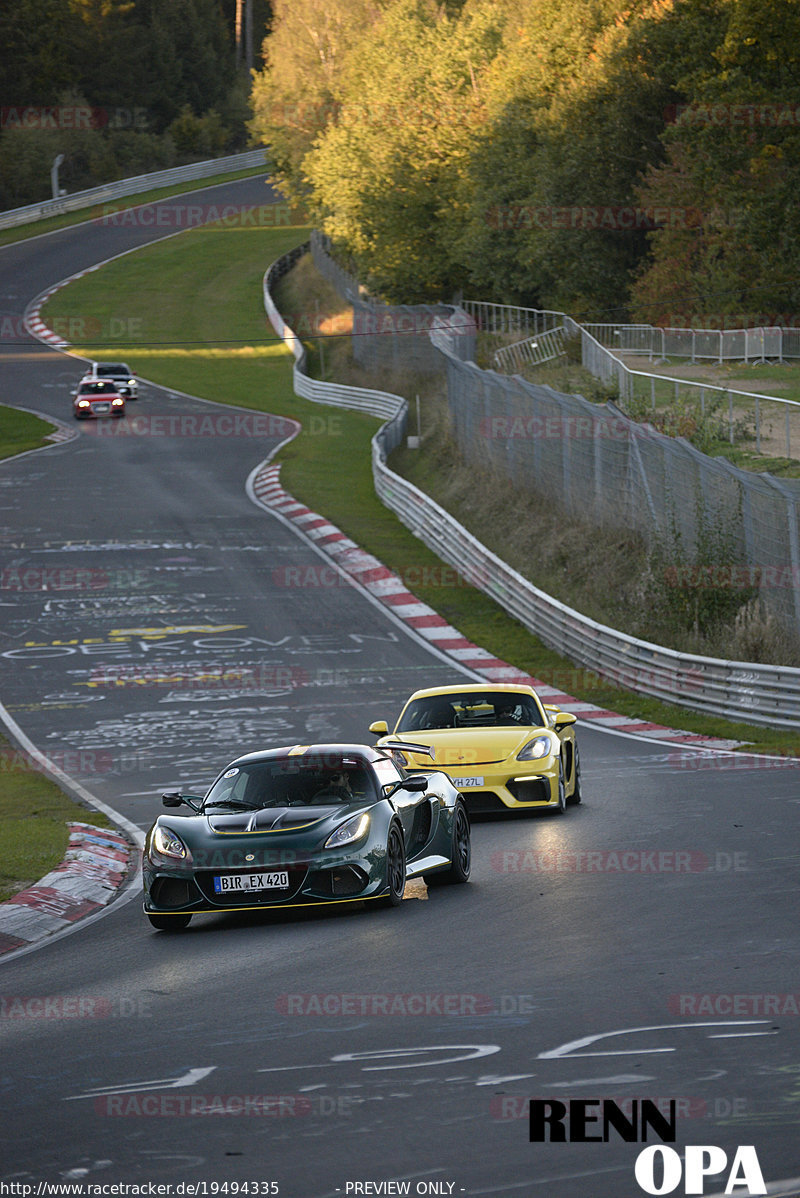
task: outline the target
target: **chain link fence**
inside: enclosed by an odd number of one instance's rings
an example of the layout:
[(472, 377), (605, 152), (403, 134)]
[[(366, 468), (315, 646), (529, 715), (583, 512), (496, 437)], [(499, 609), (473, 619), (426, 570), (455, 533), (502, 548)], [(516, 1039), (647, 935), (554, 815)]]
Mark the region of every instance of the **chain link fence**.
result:
[[(795, 728), (800, 726), (800, 669), (712, 659), (676, 652), (632, 637), (595, 622), (550, 597), (504, 563), (423, 492), (387, 467), (387, 455), (405, 439), (408, 405), (401, 396), (315, 380), (307, 377), (302, 344), (277, 311), (270, 290), (307, 247), (301, 247), (273, 264), (264, 277), (264, 303), (269, 319), (295, 356), (294, 381), (296, 393), (317, 402), (372, 412), (386, 420), (371, 442), (373, 474), (377, 495), (420, 539), (498, 603), (549, 646), (577, 663), (583, 663), (629, 689), (730, 719), (741, 719), (770, 726)], [(430, 336), (448, 362), (478, 378), (485, 373), (459, 356), (464, 343), (462, 315), (456, 309), (450, 318), (437, 318)]]
[[(352, 346), (354, 359), (364, 368), (371, 371), (408, 372), (423, 374), (440, 374), (442, 370), (442, 357), (431, 344), (430, 333), (437, 317), (452, 314), (453, 308), (446, 305), (387, 305), (370, 298), (367, 289), (351, 274), (342, 268), (331, 255), (329, 239), (315, 230), (311, 238), (311, 252), (315, 266), (322, 275), (353, 308), (353, 335)], [(458, 348), (459, 353), (469, 359), (475, 355), (475, 326), (471, 319), (464, 316), (463, 339)]]
[[(356, 301), (356, 312), (368, 331), (361, 352), (365, 365), (397, 363), (407, 369), (429, 359), (425, 353), (410, 354), (410, 344), (427, 340), (431, 354), (443, 353), (446, 363), (448, 404), (454, 435), (465, 461), (492, 468), (521, 487), (550, 497), (573, 517), (612, 529), (636, 529), (651, 543), (658, 543), (677, 571), (714, 558), (713, 584), (757, 596), (786, 629), (800, 631), (800, 482), (740, 470), (724, 459), (707, 457), (682, 438), (664, 435), (648, 424), (635, 422), (611, 402), (601, 405), (511, 376), (478, 367), (473, 359), (477, 329), (510, 340), (547, 333), (563, 324), (566, 336), (581, 335), (585, 365), (601, 378), (619, 378), (626, 369), (590, 332), (565, 315), (471, 301), (462, 308), (390, 308)], [(395, 325), (398, 312), (424, 327), (404, 335)], [(620, 390), (623, 399), (632, 388), (622, 375)], [(644, 325), (631, 331), (631, 342), (643, 336)], [(328, 258), (326, 247), (319, 243), (317, 254)], [(379, 313), (388, 321), (381, 333)]]
[(523, 488), (549, 495), (573, 517), (611, 528), (634, 528), (672, 553), (674, 568), (689, 568), (712, 552), (717, 555), (715, 585), (757, 590), (766, 607), (787, 629), (800, 630), (800, 482), (740, 470), (724, 459), (707, 457), (681, 438), (664, 435), (649, 425), (635, 422), (613, 404), (595, 405), (579, 396), (565, 395), (519, 377), (504, 375), (461, 361), (454, 347), (458, 341), (442, 319), (432, 339), (447, 358), (447, 391), (451, 422), (462, 456), (469, 462), (491, 468)]

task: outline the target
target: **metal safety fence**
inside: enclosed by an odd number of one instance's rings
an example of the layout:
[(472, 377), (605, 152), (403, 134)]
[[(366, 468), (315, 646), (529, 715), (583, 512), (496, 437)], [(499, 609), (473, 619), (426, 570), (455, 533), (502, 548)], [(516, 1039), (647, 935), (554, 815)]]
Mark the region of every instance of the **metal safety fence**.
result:
[[(367, 289), (332, 257), (328, 239), (316, 230), (311, 234), (310, 247), (315, 267), (353, 308), (352, 350), (355, 361), (367, 370), (395, 372), (412, 370), (421, 374), (442, 372), (441, 357), (431, 344), (429, 335), (437, 316), (448, 313), (451, 309), (441, 305), (388, 305), (370, 298)], [(462, 346), (462, 352), (470, 358), (474, 356), (474, 326), (471, 320), (466, 323), (464, 335), (473, 339)]]
[(0, 229), (17, 227), (47, 217), (74, 211), (135, 194), (187, 181), (191, 181), (266, 165), (266, 150), (258, 149), (240, 154), (190, 164), (125, 179), (49, 200), (19, 208), (0, 212)]
[(658, 358), (685, 357), (692, 361), (713, 361), (720, 364), (726, 361), (759, 362), (800, 358), (800, 328), (772, 326), (724, 329), (713, 329), (640, 325), (586, 323), (582, 326), (601, 344), (620, 353)]
[[(596, 378), (615, 388), (622, 407), (657, 410), (658, 404), (674, 403), (697, 409), (702, 420), (711, 412), (732, 445), (739, 438), (754, 439), (756, 452), (762, 452), (762, 442), (768, 437), (787, 458), (792, 456), (792, 444), (800, 441), (800, 403), (777, 396), (720, 386), (683, 377), (632, 370), (617, 355), (653, 355), (653, 346), (658, 343), (661, 354), (691, 356), (693, 346), (698, 358), (713, 357), (711, 340), (703, 341), (707, 333), (716, 347), (718, 337), (728, 338), (728, 346), (750, 351), (752, 361), (757, 347), (770, 358), (779, 338), (788, 356), (800, 356), (800, 329), (704, 330), (678, 329), (664, 330), (648, 325), (598, 324), (581, 325), (563, 313), (465, 300), (462, 307), (472, 316), (481, 335), (481, 344), (494, 365), (507, 373), (540, 363), (524, 355), (521, 346), (511, 346), (512, 354), (495, 347), (501, 333), (507, 347), (509, 331), (525, 327), (528, 338), (563, 323), (566, 337), (580, 338), (581, 365)], [(742, 358), (731, 347), (728, 357)]]
[(453, 434), (466, 461), (491, 467), (526, 489), (556, 496), (559, 504), (574, 517), (584, 519), (590, 511), (593, 523), (610, 528), (638, 529), (648, 540), (672, 547), (685, 563), (699, 560), (709, 539), (723, 543), (727, 564), (749, 569), (763, 603), (787, 628), (800, 629), (800, 483), (738, 469), (725, 459), (707, 457), (683, 439), (662, 434), (652, 426), (634, 421), (614, 404), (601, 405), (539, 385), (462, 362), (449, 346), (454, 339), (443, 321), (433, 337), (448, 359), (448, 400)]

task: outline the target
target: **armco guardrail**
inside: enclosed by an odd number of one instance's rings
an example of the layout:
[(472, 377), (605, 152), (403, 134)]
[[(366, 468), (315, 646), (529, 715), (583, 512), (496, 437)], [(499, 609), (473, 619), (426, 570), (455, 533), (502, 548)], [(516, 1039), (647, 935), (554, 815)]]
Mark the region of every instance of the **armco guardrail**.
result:
[[(404, 439), (408, 404), (399, 396), (313, 380), (306, 375), (303, 345), (277, 312), (270, 289), (307, 248), (301, 247), (272, 265), (264, 277), (264, 299), (267, 315), (281, 338), (292, 348), (295, 358), (295, 391), (314, 402), (346, 406), (391, 418), (372, 439), (373, 476), (377, 494), (415, 535), (550, 647), (576, 663), (585, 666), (635, 692), (735, 721), (787, 728), (800, 728), (800, 669), (714, 659), (676, 652), (632, 637), (595, 622), (544, 593), (495, 555), (422, 491), (387, 467), (386, 455)], [(447, 319), (439, 318), (430, 338), (443, 353), (455, 357), (467, 314), (455, 309), (452, 330)]]
[(407, 404), (403, 398), (392, 394), (369, 389), (359, 388), (312, 379), (306, 372), (306, 355), (302, 342), (283, 320), (272, 298), (271, 289), (275, 284), (309, 248), (308, 242), (295, 249), (272, 265), (263, 278), (263, 295), (266, 314), (278, 334), (294, 354), (293, 383), (296, 394), (311, 401), (355, 410), (394, 422), (399, 421), (404, 426)]
[(113, 182), (69, 195), (16, 209), (0, 212), (0, 229), (14, 228), (50, 216), (58, 215), (138, 193), (182, 182), (196, 180), (264, 165), (266, 160), (266, 150), (260, 149), (219, 159), (208, 160)]

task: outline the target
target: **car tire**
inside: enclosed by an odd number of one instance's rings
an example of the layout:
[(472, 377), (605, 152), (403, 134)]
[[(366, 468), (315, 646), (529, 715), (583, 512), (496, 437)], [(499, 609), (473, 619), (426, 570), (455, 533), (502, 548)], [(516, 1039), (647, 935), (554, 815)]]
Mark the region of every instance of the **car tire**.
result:
[(464, 883), (469, 880), (471, 868), (471, 844), (469, 818), (463, 801), (459, 799), (455, 806), (453, 816), (453, 828), (451, 854), (451, 865), (449, 869), (423, 876), (428, 887), (433, 886)]
[(577, 743), (574, 744), (574, 785), (572, 794), (567, 799), (567, 805), (572, 806), (578, 806), (582, 801), (581, 776), (580, 755)]
[(389, 890), (382, 900), (382, 905), (394, 907), (399, 906), (403, 899), (406, 881), (406, 860), (404, 839), (398, 824), (394, 823), (390, 826), (387, 838), (386, 857), (386, 879)]
[(176, 932), (185, 930), (188, 926), (191, 920), (191, 914), (164, 915), (148, 913), (148, 918), (152, 926), (158, 930), (169, 932)]
[(558, 801), (556, 806), (552, 810), (555, 815), (563, 815), (566, 810), (566, 790), (564, 777), (563, 760), (559, 760), (558, 789)]

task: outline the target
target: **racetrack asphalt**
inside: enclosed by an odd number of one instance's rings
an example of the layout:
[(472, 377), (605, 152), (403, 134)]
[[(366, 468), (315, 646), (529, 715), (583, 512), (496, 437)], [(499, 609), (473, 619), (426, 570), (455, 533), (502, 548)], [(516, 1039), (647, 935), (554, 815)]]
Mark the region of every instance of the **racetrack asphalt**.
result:
[[(415, 1194), (627, 1198), (642, 1193), (632, 1174), (640, 1143), (530, 1143), (526, 1124), (529, 1097), (678, 1103), (677, 1146), (717, 1144), (731, 1161), (738, 1145), (756, 1145), (765, 1179), (783, 1194), (798, 1173), (796, 1078), (800, 1053), (797, 998), (796, 766), (618, 734), (582, 721), (585, 803), (560, 818), (477, 818), (472, 881), (389, 911), (198, 917), (181, 937), (153, 932), (134, 903), (119, 901), (31, 952), (4, 955), (0, 1015), (3, 1058), (0, 1180), (7, 1182), (157, 1182), (187, 1186), (274, 1182), (281, 1198), (335, 1198), (351, 1186), (403, 1180)], [(25, 736), (142, 834), (162, 789), (201, 787), (233, 754), (251, 747), (326, 738), (364, 740), (370, 721), (391, 716), (412, 688), (477, 676), (367, 599), (363, 586), (288, 587), (321, 561), (309, 540), (252, 505), (243, 487), (286, 432), (255, 438), (104, 437), (82, 427), (76, 440), (5, 463), (0, 471), (1, 569), (87, 573), (83, 590), (5, 590), (0, 693)], [(2, 350), (4, 396), (46, 415), (67, 417), (75, 371), (63, 356), (33, 342)], [(1, 254), (16, 267), (4, 301), (21, 309), (46, 286), (117, 250), (74, 232)], [(138, 410), (198, 417), (211, 409), (190, 398), (147, 385)]]

